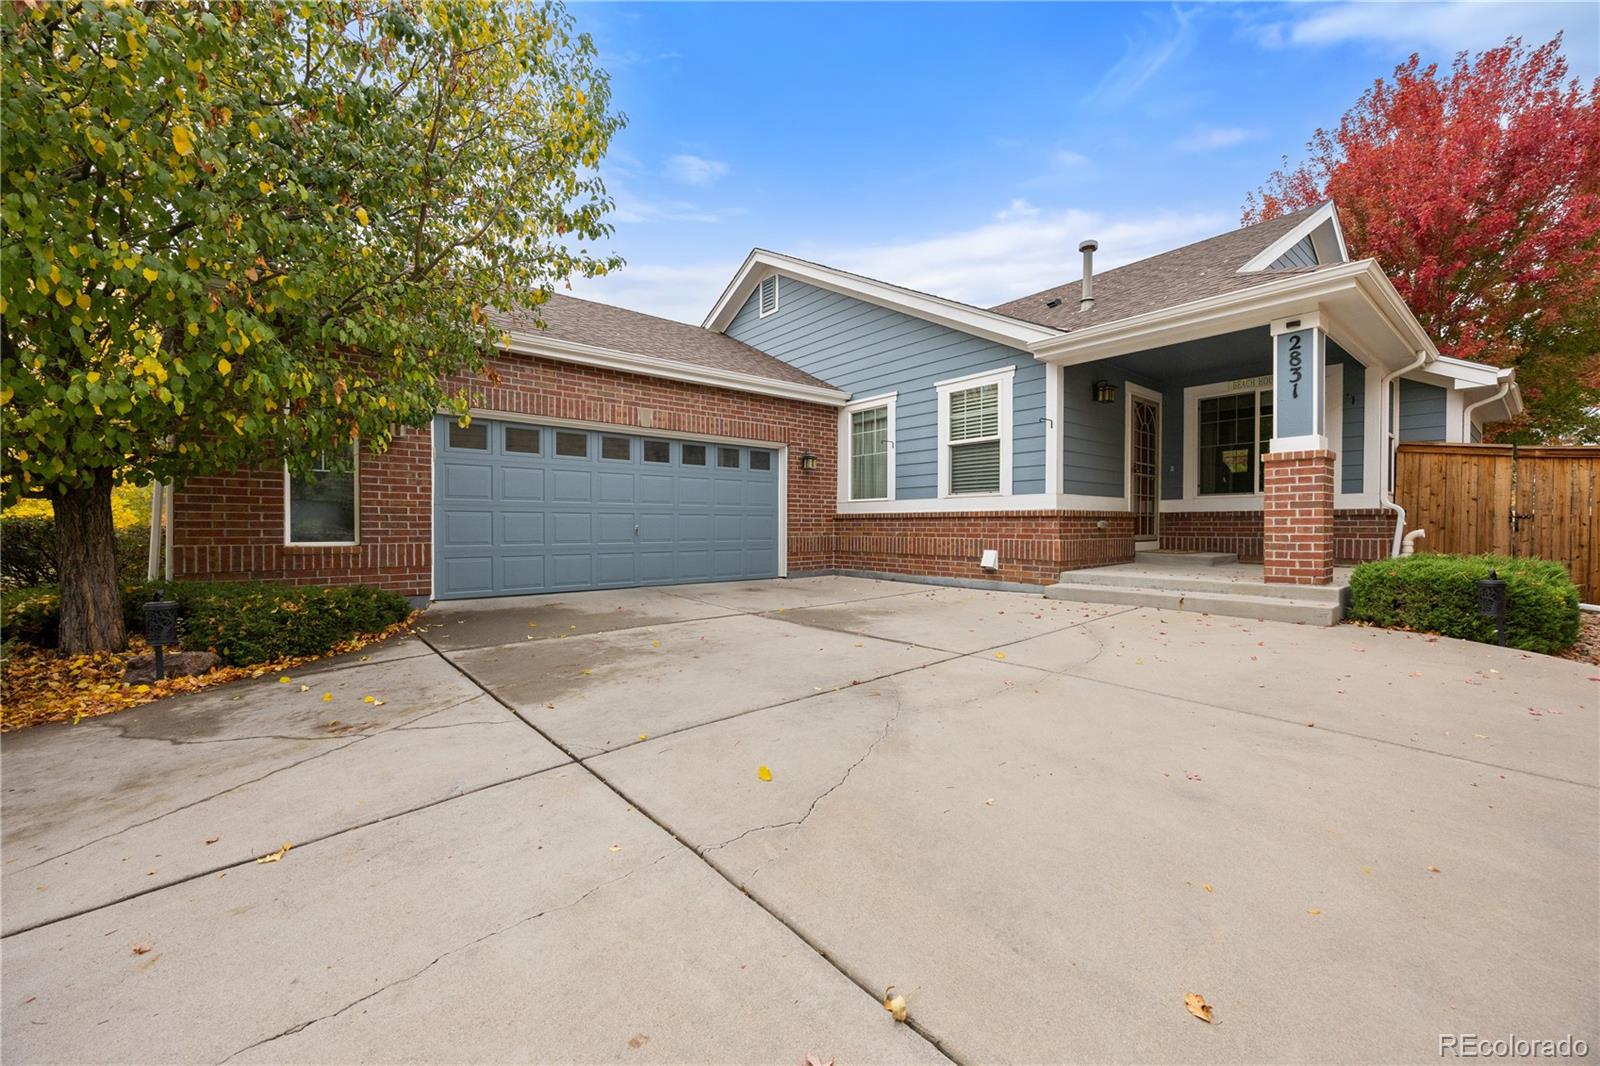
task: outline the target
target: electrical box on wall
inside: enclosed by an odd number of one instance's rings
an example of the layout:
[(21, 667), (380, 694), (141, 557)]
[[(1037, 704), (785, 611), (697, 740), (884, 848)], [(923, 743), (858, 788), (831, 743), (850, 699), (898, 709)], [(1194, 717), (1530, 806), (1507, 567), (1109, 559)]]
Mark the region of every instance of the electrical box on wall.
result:
[(980, 567), (985, 570), (993, 571), (999, 569), (998, 556), (998, 551), (995, 549), (986, 549), (982, 551), (980, 561)]

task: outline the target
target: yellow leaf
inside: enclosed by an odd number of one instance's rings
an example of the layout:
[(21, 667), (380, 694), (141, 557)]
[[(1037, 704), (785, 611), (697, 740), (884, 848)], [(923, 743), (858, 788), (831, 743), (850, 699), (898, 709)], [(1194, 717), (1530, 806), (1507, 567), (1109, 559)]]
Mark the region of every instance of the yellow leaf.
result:
[(1322, 913), (1320, 909), (1312, 907), (1307, 909), (1307, 914), (1311, 916), (1318, 916)]
[(293, 847), (292, 843), (286, 842), (278, 849), (267, 855), (256, 858), (256, 863), (269, 863), (276, 862), (282, 859), (289, 850)]
[(998, 660), (1005, 660), (1008, 656), (1003, 652), (998, 651), (994, 653), (994, 658)]
[(369, 216), (363, 207), (357, 207), (355, 213), (358, 222), (363, 226), (369, 225)]
[(757, 775), (760, 780), (765, 782), (769, 782), (773, 780), (773, 774), (769, 767), (765, 765), (759, 765)]
[(1210, 893), (1214, 892), (1212, 884), (1206, 882), (1203, 886), (1204, 891)]
[(101, 377), (100, 373), (96, 371), (88, 371), (85, 376), (87, 381), (92, 384), (98, 382)]
[(219, 358), (217, 364), (217, 368), (220, 373), (225, 376), (229, 374), (231, 370), (231, 363), (225, 358)]
[(64, 288), (57, 288), (55, 291), (55, 296), (58, 303), (64, 307), (69, 306), (73, 301), (73, 295)]
[(146, 267), (141, 272), (143, 277), (150, 282), (154, 282), (159, 278), (159, 272), (152, 268)]
[(193, 270), (198, 268), (200, 264), (198, 258), (191, 254), (186, 257), (185, 263), (188, 269)]
[(882, 1001), (883, 1008), (898, 1022), (905, 1022), (907, 1017), (907, 1005), (904, 996), (893, 994), (895, 987), (891, 985), (886, 988)]
[(309, 686), (303, 684), (299, 687), (301, 692), (305, 692), (309, 691)]
[(247, 127), (252, 137), (258, 138), (263, 134), (257, 122), (251, 121)]
[(273, 190), (275, 186), (271, 183), (264, 180), (257, 183), (259, 190), (262, 194), (270, 194)]
[(363, 702), (367, 704), (371, 704), (375, 702), (375, 696), (368, 695), (363, 697)]
[(638, 740), (643, 741), (648, 740), (648, 733), (641, 733), (638, 736)]
[(1212, 1006), (1207, 1004), (1202, 994), (1190, 993), (1185, 995), (1185, 1006), (1189, 1013), (1208, 1024), (1212, 1022)]
[(191, 133), (186, 127), (176, 126), (172, 132), (172, 142), (175, 150), (180, 155), (186, 156), (193, 151), (193, 137)]
[(292, 678), (288, 675), (283, 675), (278, 679), (279, 683), (287, 683), (291, 682)]
[(331, 692), (324, 692), (322, 696), (322, 702), (332, 702), (333, 697)]
[(86, 293), (79, 293), (76, 298), (76, 303), (81, 310), (88, 310), (91, 305), (91, 299)]

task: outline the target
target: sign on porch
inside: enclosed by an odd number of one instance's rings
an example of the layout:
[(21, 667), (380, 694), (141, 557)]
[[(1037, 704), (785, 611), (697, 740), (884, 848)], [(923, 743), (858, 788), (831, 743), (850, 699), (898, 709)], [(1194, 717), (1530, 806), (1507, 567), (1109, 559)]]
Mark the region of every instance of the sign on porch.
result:
[(1306, 437), (1320, 433), (1317, 407), (1317, 380), (1320, 361), (1316, 356), (1317, 332), (1314, 328), (1305, 328), (1279, 334), (1276, 338), (1275, 438)]

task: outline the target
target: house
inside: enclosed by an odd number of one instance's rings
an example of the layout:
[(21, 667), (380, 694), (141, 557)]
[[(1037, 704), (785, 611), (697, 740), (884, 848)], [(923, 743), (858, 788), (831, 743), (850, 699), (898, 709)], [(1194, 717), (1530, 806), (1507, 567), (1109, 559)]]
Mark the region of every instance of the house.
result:
[(1397, 440), (1476, 441), (1483, 424), (1515, 416), (1521, 404), (1512, 371), (1443, 357), (1373, 260), (1350, 260), (1332, 204), (1250, 226), (1097, 274), (1087, 241), (1082, 278), (990, 308), (975, 307), (770, 251), (751, 251), (700, 328), (559, 295), (542, 310), (544, 325), (512, 318), (491, 375), (473, 381), (473, 418), (400, 433), (388, 451), (299, 480), (272, 469), (193, 479), (176, 492), (172, 551), (175, 576), (376, 583), (418, 598), (458, 598), (842, 571), (1046, 585), (1064, 571), (1128, 561), (1140, 547), (1226, 552), (1261, 562), (1268, 583), (1327, 584), (1334, 564), (1382, 557), (1396, 548), (1400, 516), (1389, 497), (1390, 455)]

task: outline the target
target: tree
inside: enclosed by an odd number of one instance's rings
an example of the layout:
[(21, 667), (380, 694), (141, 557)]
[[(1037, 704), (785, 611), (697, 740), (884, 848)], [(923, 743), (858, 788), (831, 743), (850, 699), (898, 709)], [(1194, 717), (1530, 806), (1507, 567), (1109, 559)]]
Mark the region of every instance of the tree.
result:
[(1529, 52), (1517, 38), (1473, 58), (1461, 52), (1447, 74), (1413, 56), (1395, 70), (1392, 81), (1377, 81), (1332, 131), (1317, 129), (1303, 162), (1277, 170), (1246, 203), (1244, 222), (1259, 221), (1331, 199), (1337, 204), (1354, 255), (1376, 259), (1445, 354), (1516, 368), (1529, 410), (1516, 432), (1527, 438), (1559, 437), (1600, 440), (1600, 352), (1595, 327), (1600, 299), (1600, 79), (1586, 89), (1569, 76), (1557, 38)]
[(63, 649), (120, 649), (123, 637), (109, 501), (114, 483), (188, 477), (285, 461), (295, 473), (353, 441), (382, 451), (400, 426), (426, 424), (441, 405), (467, 403), (444, 379), (480, 367), (499, 339), (490, 310), (535, 312), (558, 281), (620, 265), (581, 246), (609, 235), (610, 200), (595, 170), (622, 118), (609, 110), (609, 85), (591, 44), (559, 6), (469, 0), (324, 0), (299, 7), (214, 0), (135, 4), (8, 3), (0, 14), (5, 148), (0, 196), (0, 307), (5, 499), (50, 498), (57, 519)]

